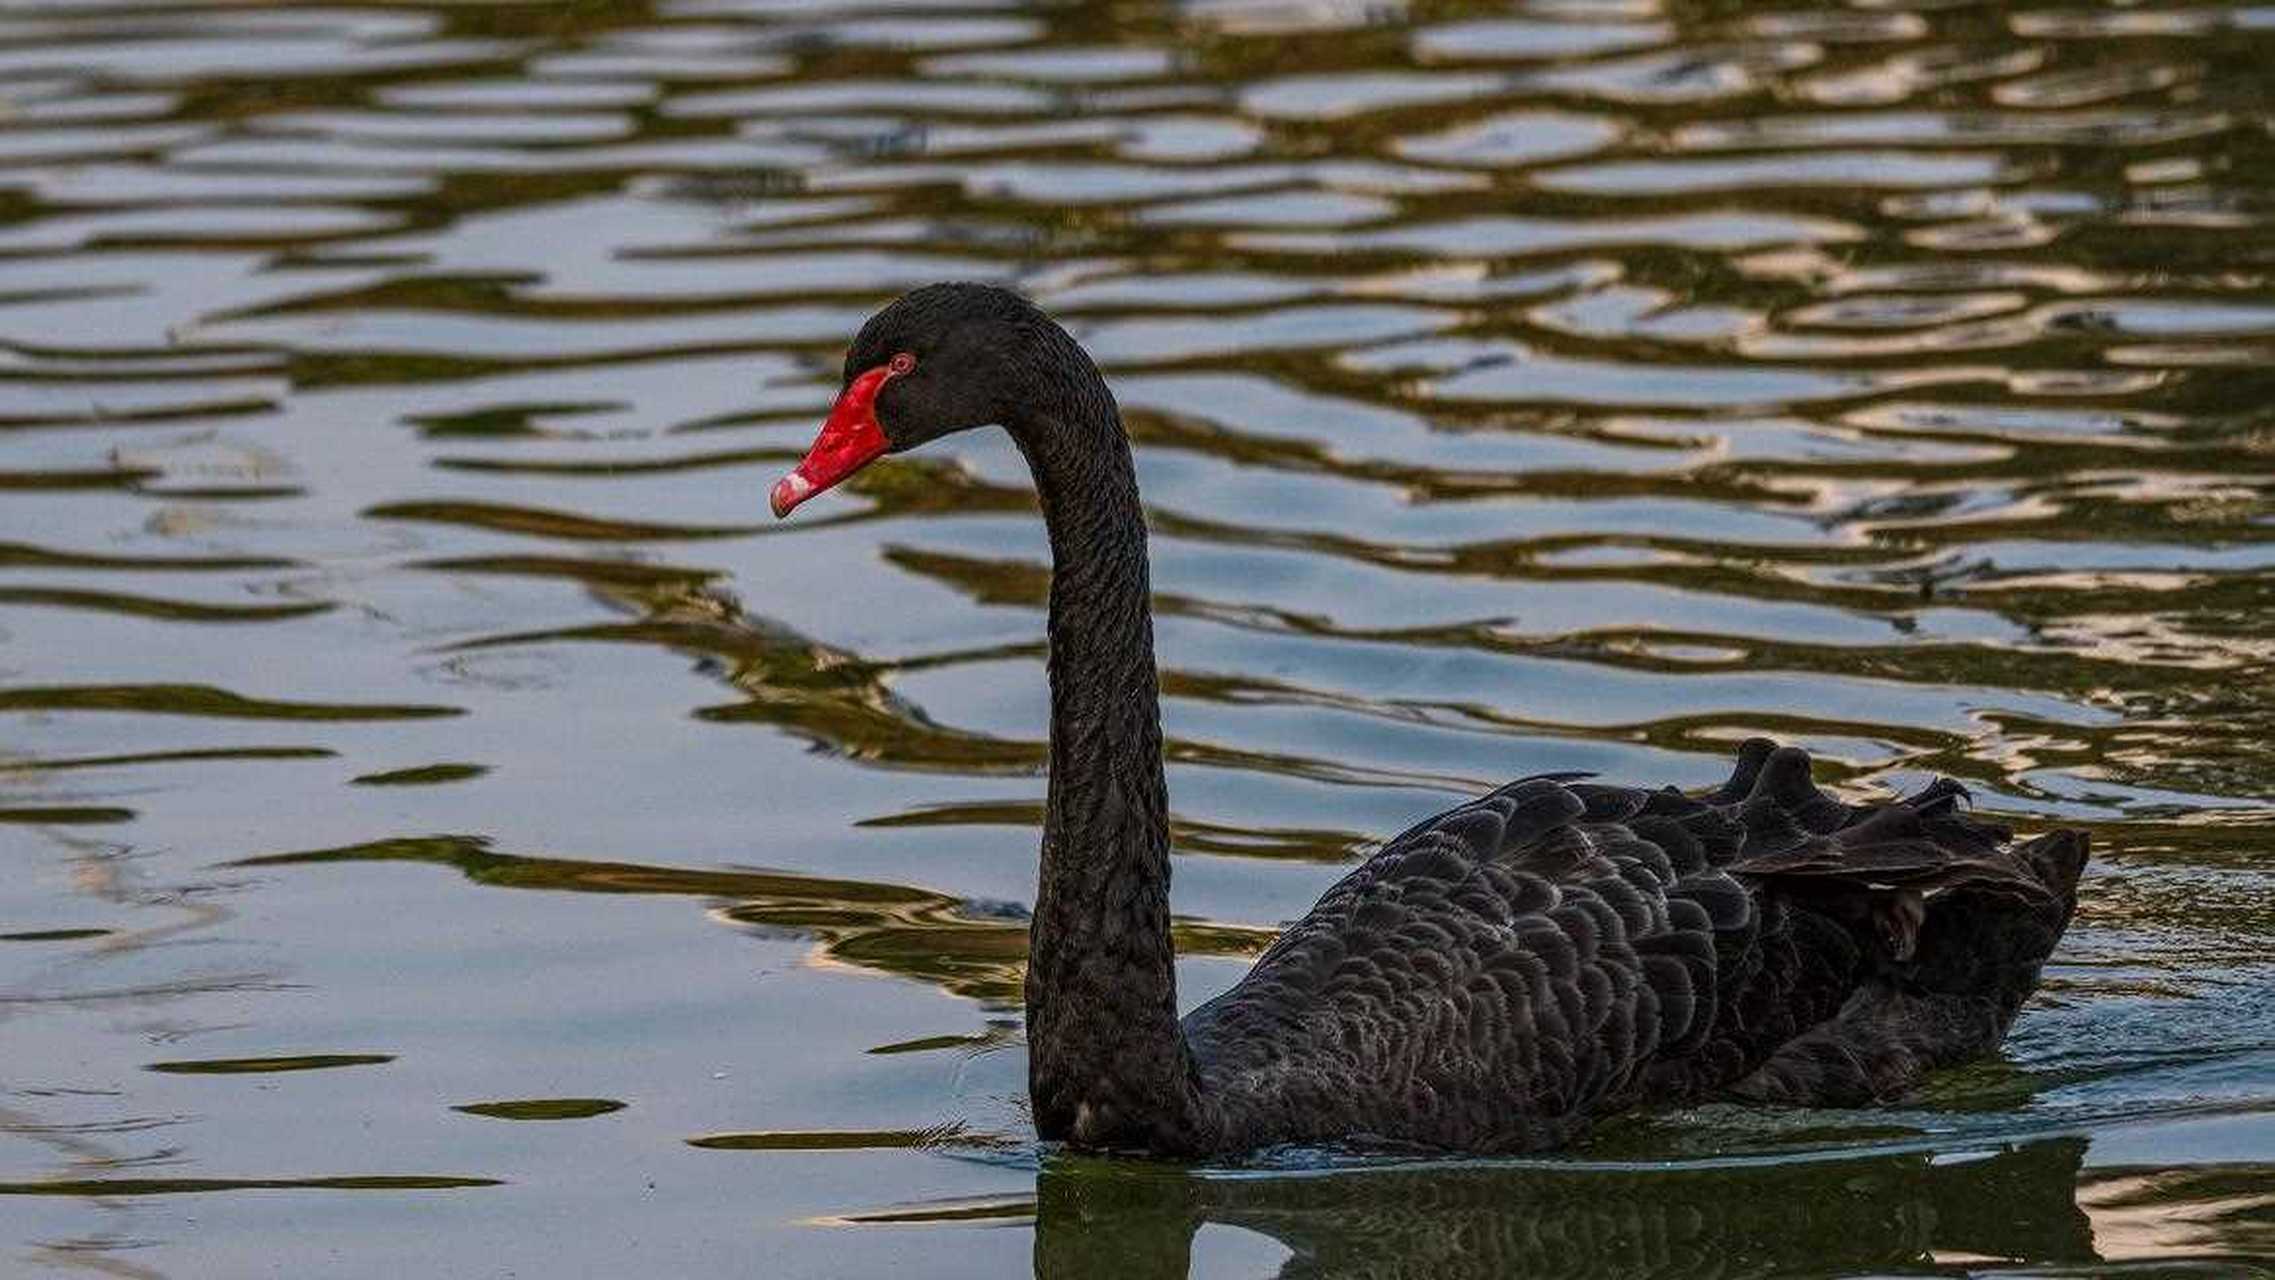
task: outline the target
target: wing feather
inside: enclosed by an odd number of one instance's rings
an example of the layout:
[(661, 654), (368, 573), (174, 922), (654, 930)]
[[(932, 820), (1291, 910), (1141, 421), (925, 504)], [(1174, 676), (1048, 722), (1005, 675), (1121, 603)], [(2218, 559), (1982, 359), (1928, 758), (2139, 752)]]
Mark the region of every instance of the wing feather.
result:
[[(1740, 746), (1730, 781), (1702, 795), (1612, 786), (1576, 773), (1528, 776), (1406, 830), (1331, 887), (1311, 914), (1288, 928), (1241, 983), (1186, 1018), (1192, 1060), (1231, 1147), (1365, 1135), (1475, 1149), (1528, 1149), (1566, 1140), (1590, 1114), (1648, 1097), (1679, 1101), (1753, 1079), (1757, 1093), (1789, 1093), (1841, 1052), (1838, 1036), (1802, 1037), (1908, 966), (1953, 963), (1923, 952), (1956, 927), (1927, 894), (1950, 891), (1979, 917), (1999, 895), (2052, 904), (2075, 885), (2008, 851), (2006, 830), (1967, 815), (1964, 788), (1942, 782), (1903, 802), (1852, 807), (1815, 787), (1806, 753), (1755, 739)], [(2042, 958), (2059, 924), (2012, 947)], [(1759, 1073), (1789, 1043), (1788, 1068)]]

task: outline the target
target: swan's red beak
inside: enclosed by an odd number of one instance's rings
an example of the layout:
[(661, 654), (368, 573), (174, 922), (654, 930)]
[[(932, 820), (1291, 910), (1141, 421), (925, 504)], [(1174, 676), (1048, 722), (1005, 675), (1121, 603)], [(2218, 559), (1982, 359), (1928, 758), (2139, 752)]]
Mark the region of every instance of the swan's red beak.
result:
[(863, 372), (849, 384), (833, 406), (817, 438), (801, 463), (771, 489), (771, 506), (776, 518), (784, 517), (809, 498), (837, 484), (886, 451), (889, 445), (876, 415), (875, 402), (878, 394), (895, 372), (890, 366), (879, 366)]

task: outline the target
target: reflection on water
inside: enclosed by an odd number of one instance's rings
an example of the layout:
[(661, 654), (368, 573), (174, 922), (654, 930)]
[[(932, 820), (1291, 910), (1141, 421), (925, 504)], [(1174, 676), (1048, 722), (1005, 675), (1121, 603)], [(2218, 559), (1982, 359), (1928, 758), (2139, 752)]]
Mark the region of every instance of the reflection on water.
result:
[[(20, 0), (0, 10), (0, 802), (1, 1242), (17, 1267), (139, 1276), (338, 1270), (347, 1256), (443, 1275), (509, 1255), (521, 1269), (733, 1272), (755, 1247), (783, 1274), (1073, 1275), (1104, 1256), (1150, 1275), (1785, 1275), (2030, 1267), (2040, 1274), (2241, 1274), (2275, 1251), (2275, 825), (2275, 107), (2275, 11), (2257, 3), (1706, 5), (1679, 0), (599, 0), (567, 6)], [(1018, 983), (1042, 786), (1044, 546), (1022, 466), (1000, 438), (876, 467), (792, 527), (764, 519), (763, 488), (809, 439), (846, 336), (889, 293), (944, 276), (1012, 282), (1064, 317), (1105, 365), (1130, 423), (1151, 508), (1186, 1000), (1218, 991), (1371, 840), (1477, 786), (1552, 767), (1704, 785), (1735, 740), (1765, 732), (1817, 750), (1826, 783), (1863, 795), (1948, 772), (2019, 826), (2086, 825), (2101, 848), (2078, 922), (2002, 1060), (1940, 1078), (1901, 1111), (1785, 1118), (1711, 1109), (1615, 1125), (1567, 1161), (1499, 1167), (1284, 1153), (1234, 1171), (1095, 1164), (1035, 1150), (1022, 1108)]]
[(1045, 1171), (1037, 1184), (1035, 1274), (1054, 1278), (1090, 1275), (1098, 1257), (1129, 1258), (1136, 1276), (1184, 1277), (1193, 1252), (1213, 1243), (1194, 1231), (1230, 1227), (1276, 1242), (1288, 1257), (1277, 1274), (1385, 1277), (1742, 1277), (1911, 1268), (1971, 1258), (2071, 1263), (2095, 1261), (2092, 1224), (2073, 1199), (2084, 1142), (2055, 1140), (1942, 1164), (1918, 1155), (1841, 1162), (1831, 1170), (1803, 1164), (1688, 1172), (1538, 1169), (1519, 1174), (1486, 1169), (1386, 1170), (1363, 1176), (1247, 1178), (1130, 1177), (1075, 1166)]
[(1702, 1167), (1543, 1163), (1526, 1167), (1469, 1163), (1298, 1168), (1197, 1175), (1182, 1170), (1059, 1158), (1044, 1164), (1033, 1197), (908, 1203), (847, 1214), (836, 1225), (877, 1227), (935, 1223), (1032, 1222), (1036, 1277), (1092, 1276), (1106, 1257), (1134, 1277), (1236, 1274), (1390, 1277), (1721, 1277), (1904, 1272), (2031, 1262), (2034, 1274), (2081, 1275), (2098, 1263), (2180, 1252), (2197, 1256), (2170, 1274), (2270, 1275), (2265, 1166), (2192, 1171), (2201, 1201), (2185, 1213), (2141, 1193), (2160, 1176), (2135, 1169), (2083, 1169), (2084, 1139), (2054, 1138), (1980, 1151), (1902, 1154)]

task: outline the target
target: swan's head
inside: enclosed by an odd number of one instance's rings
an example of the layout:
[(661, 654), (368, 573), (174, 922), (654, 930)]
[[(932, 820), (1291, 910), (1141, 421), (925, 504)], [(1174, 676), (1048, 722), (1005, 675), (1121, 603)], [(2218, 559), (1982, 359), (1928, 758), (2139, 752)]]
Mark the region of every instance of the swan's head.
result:
[(950, 283), (925, 286), (900, 297), (866, 322), (845, 357), (841, 391), (806, 458), (772, 489), (771, 506), (780, 518), (814, 495), (841, 482), (884, 453), (904, 451), (949, 433), (1003, 421), (1017, 412), (1021, 388), (1041, 375), (1038, 336), (1059, 331), (1033, 304), (1009, 290), (982, 284)]

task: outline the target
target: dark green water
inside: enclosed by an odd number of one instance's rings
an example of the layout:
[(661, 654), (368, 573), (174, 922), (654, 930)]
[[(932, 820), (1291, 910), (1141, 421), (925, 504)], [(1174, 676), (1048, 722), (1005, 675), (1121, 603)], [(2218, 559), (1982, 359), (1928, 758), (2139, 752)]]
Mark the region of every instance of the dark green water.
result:
[[(761, 0), (332, 6), (7, 0), (0, 23), (0, 1263), (6, 1275), (1330, 1276), (2275, 1275), (2275, 7), (1694, 2)], [(1078, 328), (1128, 410), (1153, 520), (1187, 1003), (1208, 997), (1377, 836), (1484, 784), (1551, 767), (1704, 785), (1737, 738), (1765, 732), (1822, 752), (1825, 781), (1861, 797), (1951, 772), (2017, 825), (2085, 824), (2101, 846), (2078, 922), (2005, 1053), (1888, 1112), (1795, 1115), (1719, 1109), (1622, 1120), (1570, 1155), (1523, 1163), (1357, 1161), (1314, 1151), (1205, 1171), (1039, 1153), (1023, 1115), (1017, 976), (1043, 780), (1042, 538), (1016, 455), (985, 435), (882, 466), (778, 527), (763, 499), (830, 401), (841, 342), (884, 297), (943, 276), (1015, 281)]]

